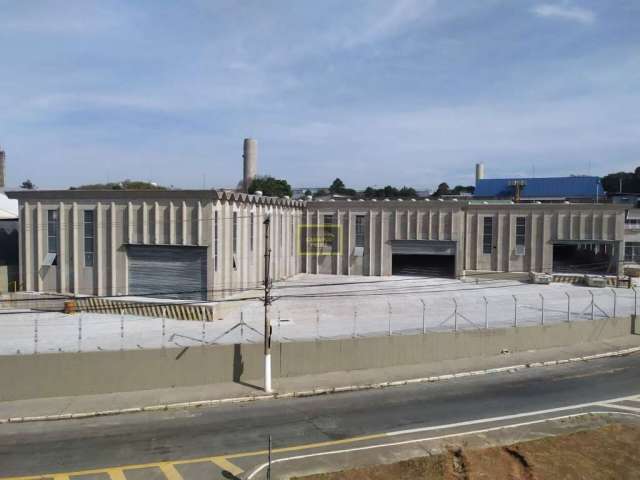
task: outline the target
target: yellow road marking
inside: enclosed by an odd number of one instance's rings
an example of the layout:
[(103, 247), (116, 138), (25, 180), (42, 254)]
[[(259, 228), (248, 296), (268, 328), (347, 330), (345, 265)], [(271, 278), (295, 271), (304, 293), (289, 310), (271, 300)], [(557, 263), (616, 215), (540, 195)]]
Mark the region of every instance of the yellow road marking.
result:
[(166, 476), (167, 480), (183, 480), (182, 476), (172, 464), (166, 463), (164, 464), (160, 464), (159, 467), (163, 474)]
[(55, 480), (70, 480), (68, 475), (64, 474), (55, 474), (57, 475), (53, 475), (52, 479)]
[(108, 469), (103, 471), (103, 472), (108, 474), (110, 478), (110, 480), (126, 480), (124, 473), (121, 469), (117, 468), (112, 468)]
[(233, 475), (236, 476), (244, 472), (244, 470), (229, 461), (223, 457), (215, 457), (211, 459), (212, 462), (222, 469), (227, 471)]
[[(206, 462), (212, 462), (216, 464), (216, 460), (223, 459), (227, 460), (238, 458), (243, 458), (267, 454), (269, 450), (257, 450), (259, 451), (246, 452), (220, 456), (196, 458), (192, 459), (171, 461), (172, 462), (158, 462), (142, 464), (135, 464), (78, 471), (68, 472), (54, 475), (64, 475), (60, 480), (69, 480), (65, 477), (106, 473), (110, 476), (111, 480), (126, 480), (122, 470), (130, 470), (156, 467), (162, 469), (163, 466), (183, 465)], [(354, 437), (344, 439), (321, 442), (281, 448), (273, 449), (272, 454), (282, 453), (312, 449), (385, 438), (386, 434), (373, 434), (370, 435)], [(42, 475), (15, 477), (0, 477), (0, 480), (42, 480), (53, 475)], [(167, 477), (171, 480), (182, 480), (181, 476), (177, 477)], [(175, 475), (181, 475), (176, 470)]]

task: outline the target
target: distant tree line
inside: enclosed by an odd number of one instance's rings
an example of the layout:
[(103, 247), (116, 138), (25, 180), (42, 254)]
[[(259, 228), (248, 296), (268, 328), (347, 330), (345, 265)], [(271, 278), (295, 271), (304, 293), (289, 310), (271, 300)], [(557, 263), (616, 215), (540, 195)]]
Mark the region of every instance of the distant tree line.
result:
[(475, 190), (475, 186), (466, 186), (458, 185), (451, 189), (448, 184), (443, 182), (444, 183), (439, 184), (437, 190), (431, 195), (435, 198), (445, 195), (459, 195), (465, 193), (473, 194)]
[[(361, 192), (357, 192), (355, 189), (346, 187), (344, 183), (340, 178), (336, 178), (328, 189), (321, 189), (316, 192), (316, 196), (333, 195), (338, 195), (371, 199), (394, 198), (415, 198), (419, 196), (414, 188), (405, 186), (399, 188), (388, 185), (382, 188), (368, 187)], [(459, 195), (463, 193), (472, 193), (476, 190), (474, 186), (466, 186), (458, 185), (451, 189), (447, 183), (441, 183), (436, 191), (432, 195), (432, 197), (438, 197), (444, 195)], [(312, 195), (311, 191), (307, 190), (304, 195)]]
[(81, 185), (76, 187), (70, 187), (70, 190), (168, 190), (168, 187), (162, 186), (151, 182), (127, 179), (121, 182), (112, 182)]
[(283, 179), (278, 179), (271, 176), (257, 176), (252, 182), (248, 189), (248, 193), (253, 194), (257, 191), (261, 191), (265, 196), (280, 197), (287, 196), (292, 197), (292, 189), (289, 183)]

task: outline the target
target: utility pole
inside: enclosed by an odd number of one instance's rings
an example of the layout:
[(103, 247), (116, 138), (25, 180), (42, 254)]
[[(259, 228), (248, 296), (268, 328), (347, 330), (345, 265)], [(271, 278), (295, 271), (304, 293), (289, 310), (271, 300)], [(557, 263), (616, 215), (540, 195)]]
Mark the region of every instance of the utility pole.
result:
[(266, 393), (271, 393), (272, 389), (271, 382), (271, 333), (270, 310), (271, 299), (270, 294), (271, 287), (270, 270), (270, 256), (271, 252), (270, 243), (270, 217), (268, 216), (263, 222), (265, 229), (265, 243), (264, 266), (264, 357), (265, 362), (264, 369), (264, 389)]

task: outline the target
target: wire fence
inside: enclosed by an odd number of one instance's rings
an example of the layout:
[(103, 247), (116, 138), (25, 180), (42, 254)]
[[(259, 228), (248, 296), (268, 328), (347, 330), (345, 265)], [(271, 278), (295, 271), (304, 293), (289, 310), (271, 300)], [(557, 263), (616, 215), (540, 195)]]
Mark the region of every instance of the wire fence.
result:
[[(581, 287), (544, 289), (543, 287), (520, 290), (513, 288), (488, 295), (486, 290), (466, 291), (455, 294), (360, 297), (333, 297), (307, 300), (291, 299), (276, 300), (270, 308), (274, 342), (322, 340), (390, 335), (409, 335), (448, 331), (463, 331), (550, 324), (627, 317), (638, 312), (638, 290), (613, 288), (591, 289)], [(263, 304), (252, 299), (212, 321), (190, 321), (135, 316), (124, 313), (120, 315), (89, 313), (72, 314), (23, 312), (0, 316), (0, 355), (169, 348), (208, 345), (263, 342), (264, 320)]]

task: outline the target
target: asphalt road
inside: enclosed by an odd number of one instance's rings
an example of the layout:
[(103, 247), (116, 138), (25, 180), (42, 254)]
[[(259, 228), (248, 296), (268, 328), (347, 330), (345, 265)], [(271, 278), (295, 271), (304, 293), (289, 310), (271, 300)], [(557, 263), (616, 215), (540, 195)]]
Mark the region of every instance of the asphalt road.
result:
[(640, 354), (567, 365), (486, 376), (464, 378), (451, 381), (301, 399), (277, 400), (204, 409), (140, 414), (58, 422), (0, 425), (0, 477), (74, 471), (130, 464), (139, 464), (228, 454), (264, 449), (270, 434), (276, 448), (426, 426), (445, 424), (600, 401), (612, 398), (640, 394)]

